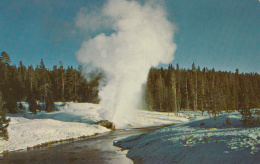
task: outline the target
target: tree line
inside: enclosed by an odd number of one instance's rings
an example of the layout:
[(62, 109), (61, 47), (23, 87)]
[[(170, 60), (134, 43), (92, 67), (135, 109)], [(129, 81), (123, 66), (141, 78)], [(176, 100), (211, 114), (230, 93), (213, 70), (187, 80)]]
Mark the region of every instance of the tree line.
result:
[(246, 112), (254, 108), (260, 107), (260, 75), (256, 73), (239, 73), (239, 69), (236, 69), (235, 73), (230, 72), (216, 71), (214, 68), (210, 70), (206, 67), (202, 69), (198, 66), (197, 68), (193, 62), (192, 69), (181, 69), (177, 63), (176, 68), (171, 65), (169, 65), (167, 69), (160, 68), (151, 68), (148, 77), (146, 87), (145, 100), (148, 109), (165, 112), (175, 112), (177, 116), (182, 109), (190, 109), (196, 112), (197, 111), (207, 112), (217, 114), (222, 110), (229, 111), (234, 111), (234, 110)]
[(79, 65), (78, 69), (73, 68), (73, 66), (69, 66), (65, 69), (62, 62), (59, 63), (59, 65), (54, 65), (52, 69), (46, 68), (43, 59), (41, 59), (40, 64), (34, 68), (32, 65), (25, 67), (21, 60), (18, 66), (14, 65), (10, 65), (11, 61), (10, 57), (5, 51), (1, 53), (0, 64), (0, 92), (2, 92), (2, 97), (3, 101), (7, 103), (7, 106), (11, 105), (11, 107), (7, 108), (9, 113), (16, 113), (17, 111), (11, 104), (14, 104), (14, 102), (27, 101), (37, 101), (46, 103), (55, 101), (56, 102), (68, 102), (66, 101), (82, 102), (99, 103), (98, 94), (98, 88), (100, 80), (103, 78), (103, 73), (99, 71), (93, 71), (87, 75), (83, 73), (83, 67)]

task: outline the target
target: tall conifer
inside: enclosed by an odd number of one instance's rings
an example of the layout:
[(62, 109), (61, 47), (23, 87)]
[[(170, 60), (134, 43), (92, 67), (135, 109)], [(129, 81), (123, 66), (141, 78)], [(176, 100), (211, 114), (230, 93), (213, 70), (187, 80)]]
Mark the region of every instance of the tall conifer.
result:
[(38, 109), (37, 104), (35, 97), (35, 93), (34, 95), (33, 91), (30, 91), (28, 97), (27, 96), (27, 101), (29, 105), (29, 111), (35, 114), (37, 114), (37, 107)]
[(4, 140), (8, 140), (9, 136), (8, 138), (8, 133), (7, 129), (9, 125), (10, 119), (11, 118), (7, 119), (6, 118), (6, 112), (8, 112), (4, 109), (3, 108), (2, 98), (2, 94), (0, 91), (0, 138), (3, 138)]
[(47, 95), (46, 102), (46, 112), (51, 112), (55, 111), (55, 107), (53, 99), (53, 95), (51, 91), (49, 90)]

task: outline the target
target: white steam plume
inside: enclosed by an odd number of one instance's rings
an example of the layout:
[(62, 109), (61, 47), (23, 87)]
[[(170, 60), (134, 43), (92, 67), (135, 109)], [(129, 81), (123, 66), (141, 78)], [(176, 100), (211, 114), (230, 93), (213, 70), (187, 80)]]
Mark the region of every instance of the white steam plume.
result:
[(176, 49), (176, 45), (173, 41), (174, 27), (167, 19), (165, 11), (161, 5), (153, 1), (149, 1), (143, 5), (135, 1), (117, 0), (108, 0), (102, 11), (102, 16), (109, 18), (113, 22), (113, 26), (111, 27), (115, 32), (108, 36), (102, 33), (93, 38), (83, 42), (80, 49), (76, 54), (79, 61), (87, 64), (91, 63), (93, 66), (101, 68), (106, 72), (108, 79), (108, 84), (100, 90), (99, 95), (101, 99), (100, 106), (101, 104), (100, 115), (103, 119), (107, 119), (114, 122), (117, 127), (122, 127), (127, 124), (132, 120), (133, 114), (136, 109), (141, 96), (141, 87), (146, 81), (149, 70), (152, 66), (157, 66), (161, 63), (167, 64), (174, 59), (173, 55)]

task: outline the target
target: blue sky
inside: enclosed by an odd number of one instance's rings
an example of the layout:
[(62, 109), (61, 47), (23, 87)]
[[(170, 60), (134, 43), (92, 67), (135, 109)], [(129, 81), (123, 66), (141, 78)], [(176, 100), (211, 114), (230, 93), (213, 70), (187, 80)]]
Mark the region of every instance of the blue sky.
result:
[[(177, 47), (173, 64), (179, 63), (180, 67), (190, 68), (193, 62), (202, 67), (215, 68), (216, 70), (229, 71), (233, 71), (237, 68), (242, 72), (255, 72), (260, 73), (260, 4), (259, 0), (165, 0), (164, 3), (168, 15), (168, 19), (175, 24), (178, 29), (175, 34), (175, 40)], [(84, 39), (94, 37), (98, 32), (107, 31), (107, 29), (101, 29), (94, 31), (83, 32), (75, 27), (75, 22), (77, 14), (82, 7), (87, 8), (90, 12), (101, 8), (107, 0), (78, 0), (76, 1), (69, 0), (0, 0), (0, 51), (6, 51), (11, 57), (12, 63), (17, 65), (21, 59), (26, 66), (31, 64), (35, 65), (40, 63), (41, 57), (44, 61), (46, 66), (50, 68), (61, 60), (65, 66), (72, 65), (76, 67), (80, 64), (76, 59), (75, 52), (80, 49), (81, 44)]]

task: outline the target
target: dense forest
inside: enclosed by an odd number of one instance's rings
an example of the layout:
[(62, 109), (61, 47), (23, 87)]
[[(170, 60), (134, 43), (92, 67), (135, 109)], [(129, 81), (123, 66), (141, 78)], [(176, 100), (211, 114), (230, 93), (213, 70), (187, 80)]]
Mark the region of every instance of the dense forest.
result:
[(35, 68), (31, 65), (25, 68), (21, 60), (18, 67), (15, 65), (10, 65), (11, 60), (9, 55), (5, 51), (1, 53), (0, 66), (0, 90), (3, 95), (3, 101), (7, 102), (9, 101), (13, 101), (17, 102), (22, 101), (27, 101), (28, 97), (32, 97), (36, 99), (36, 101), (45, 102), (47, 98), (51, 96), (53, 99), (53, 101), (66, 102), (66, 101), (98, 103), (98, 88), (100, 80), (103, 76), (103, 73), (99, 71), (94, 71), (85, 76), (83, 73), (83, 67), (79, 66), (77, 70), (71, 66), (65, 69), (60, 61), (59, 66), (55, 65), (53, 66), (52, 70), (46, 68), (43, 59)]
[[(151, 68), (147, 80), (145, 92), (145, 100), (147, 109), (168, 112), (174, 112), (178, 113), (183, 109), (191, 109), (195, 111), (199, 110), (203, 112), (206, 111), (217, 113), (223, 110), (230, 111), (228, 110), (252, 109), (260, 106), (260, 75), (256, 73), (240, 73), (237, 68), (235, 73), (216, 71), (212, 69), (196, 67), (193, 62), (191, 70), (180, 68), (178, 64), (174, 67), (170, 64), (167, 69), (159, 68)], [(70, 65), (66, 70), (60, 61), (59, 66), (54, 65), (52, 69), (46, 69), (43, 59), (35, 68), (31, 65), (25, 68), (21, 60), (18, 67), (15, 65), (10, 65), (11, 61), (10, 57), (5, 51), (1, 53), (0, 64), (0, 92), (2, 92), (2, 98), (4, 102), (12, 102), (29, 101), (33, 99), (40, 102), (46, 102), (50, 101), (61, 102), (71, 101), (78, 102), (85, 102), (98, 103), (98, 89), (101, 79), (104, 79), (104, 74), (100, 71), (92, 72), (87, 75), (83, 73), (83, 67), (79, 66), (77, 70)], [(8, 111), (14, 114), (15, 111)]]
[(239, 69), (236, 69), (235, 73), (229, 72), (224, 72), (218, 71), (217, 73), (214, 69), (203, 68), (202, 70), (193, 63), (191, 70), (187, 69), (180, 69), (178, 63), (175, 69), (172, 65), (168, 65), (168, 69), (163, 69), (151, 68), (148, 77), (145, 98), (147, 106), (150, 110), (153, 110), (169, 112), (174, 112), (177, 114), (183, 109), (190, 109), (196, 111), (207, 111), (216, 114), (223, 110), (227, 111), (242, 110), (247, 111), (254, 108), (260, 107), (260, 75), (256, 73), (239, 73)]

